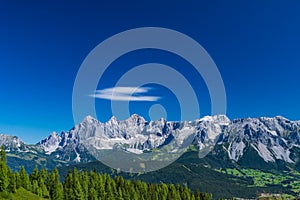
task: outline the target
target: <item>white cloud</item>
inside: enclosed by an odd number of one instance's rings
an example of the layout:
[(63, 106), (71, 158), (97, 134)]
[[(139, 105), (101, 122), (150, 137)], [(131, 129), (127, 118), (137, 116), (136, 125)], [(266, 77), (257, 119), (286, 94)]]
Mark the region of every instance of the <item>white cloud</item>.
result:
[[(89, 95), (95, 98), (112, 100), (113, 101), (156, 101), (160, 99), (162, 97), (156, 96), (152, 96), (144, 95), (152, 88), (148, 87), (115, 87), (111, 88), (108, 88), (100, 90), (96, 90), (95, 94)], [(134, 93), (134, 97), (133, 95)]]

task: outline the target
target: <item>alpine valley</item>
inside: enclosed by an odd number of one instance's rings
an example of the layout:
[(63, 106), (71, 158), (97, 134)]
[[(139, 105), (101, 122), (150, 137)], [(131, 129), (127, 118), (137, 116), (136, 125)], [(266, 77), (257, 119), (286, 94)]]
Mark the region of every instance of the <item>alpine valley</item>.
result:
[[(75, 126), (70, 130), (59, 134), (54, 132), (48, 137), (34, 145), (25, 144), (22, 140), (15, 136), (0, 134), (0, 145), (4, 146), (7, 153), (7, 164), (14, 170), (19, 170), (22, 165), (30, 173), (36, 165), (40, 168), (52, 169), (57, 165), (61, 174), (65, 174), (75, 166), (79, 169), (95, 170), (115, 176), (120, 175), (128, 179), (136, 179), (151, 182), (177, 183), (186, 185), (190, 188), (212, 193), (214, 198), (223, 197), (228, 198), (232, 197), (253, 198), (262, 193), (267, 193), (288, 196), (298, 196), (300, 189), (300, 121), (292, 121), (280, 116), (271, 118), (267, 117), (238, 119), (231, 120), (224, 115), (208, 116), (192, 121), (173, 122), (162, 119), (154, 121), (146, 121), (143, 117), (134, 114), (130, 118), (120, 121), (113, 117), (105, 123), (100, 122), (89, 115), (79, 124)], [(130, 154), (139, 156), (153, 151), (158, 152), (166, 149), (173, 152), (179, 152), (184, 149), (184, 153), (174, 162), (166, 167), (152, 172), (137, 173), (123, 172), (108, 167), (96, 159), (94, 154), (86, 148), (86, 143), (98, 150), (110, 150), (114, 149)]]

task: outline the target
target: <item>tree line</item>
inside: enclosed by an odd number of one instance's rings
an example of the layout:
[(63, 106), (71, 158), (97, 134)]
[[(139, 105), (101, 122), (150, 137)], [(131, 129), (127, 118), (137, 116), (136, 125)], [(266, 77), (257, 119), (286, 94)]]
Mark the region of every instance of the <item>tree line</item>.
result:
[(123, 179), (120, 175), (113, 178), (106, 174), (101, 174), (94, 171), (79, 171), (75, 168), (67, 174), (62, 182), (57, 168), (55, 168), (50, 172), (44, 169), (39, 170), (36, 166), (29, 176), (25, 169), (23, 166), (19, 172), (14, 172), (6, 165), (6, 154), (4, 149), (2, 146), (0, 153), (0, 192), (9, 193), (14, 193), (21, 187), (43, 198), (55, 200), (110, 200), (168, 200), (208, 200), (212, 199), (212, 195), (210, 194), (197, 191), (193, 192), (186, 186), (161, 183), (160, 184), (146, 183), (147, 182), (133, 180), (133, 181)]

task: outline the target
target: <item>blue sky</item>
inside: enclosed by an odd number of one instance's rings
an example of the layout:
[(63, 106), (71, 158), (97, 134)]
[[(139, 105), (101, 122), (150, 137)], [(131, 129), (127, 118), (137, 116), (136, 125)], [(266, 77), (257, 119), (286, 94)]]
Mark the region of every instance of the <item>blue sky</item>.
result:
[[(0, 70), (0, 133), (17, 135), (27, 142), (34, 143), (45, 137), (52, 131), (68, 130), (73, 126), (72, 105), (72, 91), (76, 74), (82, 62), (92, 49), (110, 36), (129, 29), (152, 26), (169, 28), (184, 33), (199, 42), (208, 52), (218, 67), (225, 85), (227, 98), (227, 115), (231, 118), (281, 115), (291, 119), (300, 119), (300, 81), (299, 77), (300, 71), (300, 1), (211, 1), (74, 1), (2, 1), (0, 7)], [(116, 60), (108, 70), (101, 89), (109, 88), (114, 84), (121, 73), (136, 65), (151, 62), (160, 62), (176, 68), (182, 73), (188, 75), (191, 71), (180, 70), (180, 66), (187, 66), (184, 60), (166, 52), (154, 50), (142, 50), (131, 53)], [(149, 95), (163, 96), (160, 103), (165, 104), (169, 120), (177, 120), (181, 114), (176, 111), (178, 104), (173, 93), (161, 86), (149, 85), (156, 88)], [(190, 77), (193, 86), (200, 91), (197, 96), (201, 103), (201, 116), (210, 114), (210, 101), (206, 86), (201, 77)], [(111, 117), (109, 100), (96, 99), (97, 116), (100, 121), (105, 121)], [(157, 102), (130, 102), (130, 112), (147, 116), (149, 107)]]

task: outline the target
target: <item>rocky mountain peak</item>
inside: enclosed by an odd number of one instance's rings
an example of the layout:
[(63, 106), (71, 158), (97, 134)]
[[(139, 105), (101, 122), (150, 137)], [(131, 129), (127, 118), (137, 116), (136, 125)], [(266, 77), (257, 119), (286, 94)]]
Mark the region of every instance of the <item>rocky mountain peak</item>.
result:
[(25, 144), (20, 138), (16, 136), (12, 136), (4, 134), (0, 134), (0, 146), (4, 145), (6, 147), (11, 148), (9, 149), (18, 148), (22, 146), (22, 145), (26, 145)]
[(93, 123), (99, 121), (90, 115), (89, 115), (87, 116), (83, 119), (82, 123)]
[(146, 122), (145, 119), (137, 114), (134, 114), (130, 116), (126, 121), (131, 121), (138, 124), (141, 124)]
[(217, 123), (225, 125), (228, 125), (230, 123), (230, 119), (225, 115), (215, 115), (213, 116), (206, 116), (200, 119), (200, 121), (205, 121)]

